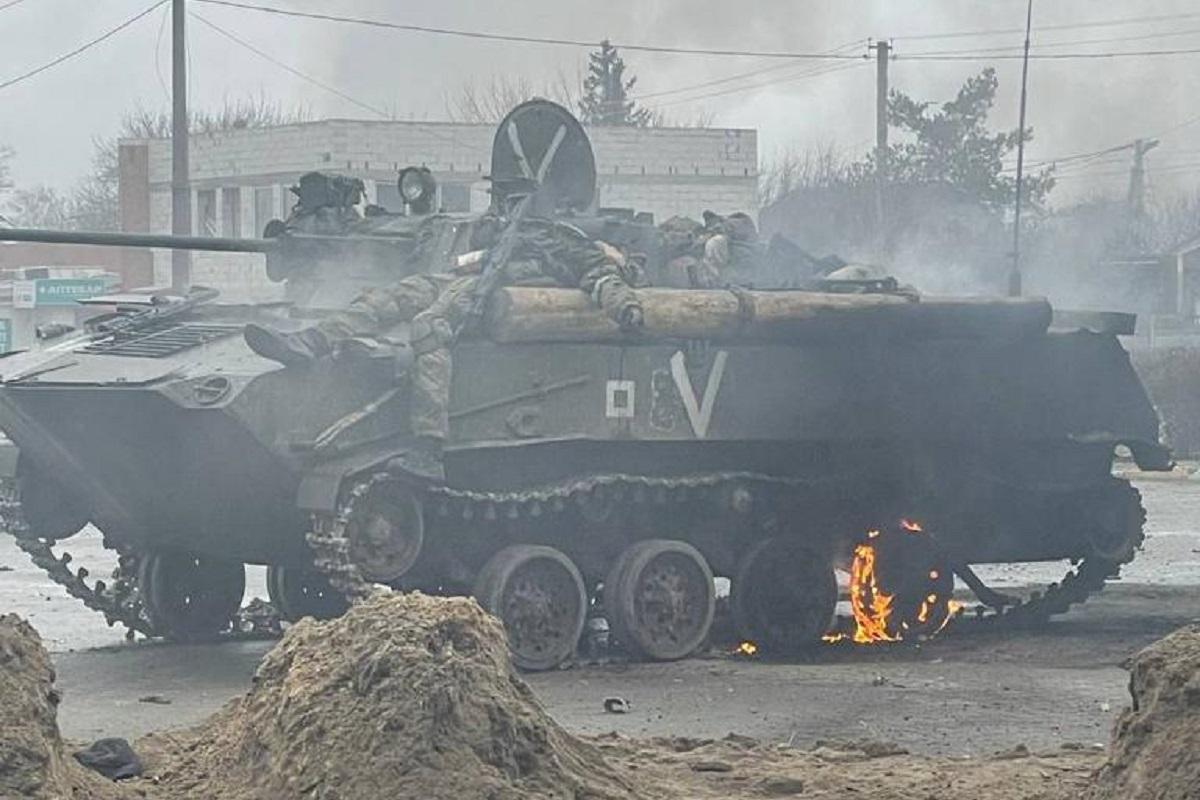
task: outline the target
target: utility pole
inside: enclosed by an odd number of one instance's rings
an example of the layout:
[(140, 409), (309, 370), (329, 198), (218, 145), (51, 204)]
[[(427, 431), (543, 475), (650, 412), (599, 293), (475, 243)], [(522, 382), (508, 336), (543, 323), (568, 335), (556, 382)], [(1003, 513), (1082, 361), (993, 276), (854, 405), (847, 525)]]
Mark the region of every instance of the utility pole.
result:
[(1145, 155), (1159, 144), (1159, 139), (1143, 139), (1139, 138), (1133, 142), (1133, 159), (1128, 196), (1128, 203), (1132, 219), (1136, 222), (1141, 219), (1145, 211)]
[(888, 127), (887, 104), (889, 88), (888, 72), (891, 44), (885, 40), (880, 40), (867, 47), (875, 50), (877, 67), (876, 118), (876, 172), (875, 176), (877, 216), (877, 259), (883, 260), (886, 243), (885, 194), (888, 177)]
[(1032, 0), (1027, 1), (1027, 18), (1022, 69), (1022, 78), (1020, 99), (1018, 152), (1014, 222), (1013, 261), (1008, 283), (1008, 295), (1016, 297), (1022, 294), (1022, 280), (1020, 258), (1021, 213), (1023, 185), (1023, 169), (1026, 117), (1027, 84), (1031, 31), (1032, 9)]
[[(186, 42), (185, 23), (186, 14), (185, 0), (172, 0), (172, 234), (191, 236), (191, 195), (189, 177), (189, 131), (187, 105)], [(185, 291), (190, 284), (190, 272), (191, 260), (189, 250), (172, 250), (171, 286), (174, 291)]]

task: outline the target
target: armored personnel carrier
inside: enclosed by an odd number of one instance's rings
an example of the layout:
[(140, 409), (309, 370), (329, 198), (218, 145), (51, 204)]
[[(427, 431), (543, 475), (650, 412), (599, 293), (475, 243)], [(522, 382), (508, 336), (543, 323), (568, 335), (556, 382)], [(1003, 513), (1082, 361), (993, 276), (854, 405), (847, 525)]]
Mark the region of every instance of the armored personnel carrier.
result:
[[(445, 482), (416, 482), (395, 461), (411, 437), (406, 327), (381, 332), (370, 355), (286, 368), (252, 353), (241, 336), (247, 322), (293, 329), (345, 305), (357, 292), (419, 271), (443, 271), (469, 253), (478, 216), (437, 214), (431, 202), (432, 176), (416, 168), (399, 177), (406, 213), (359, 207), (362, 189), (351, 180), (305, 176), (294, 213), (254, 240), (0, 230), (0, 238), (265, 252), (271, 276), (288, 284), (286, 303), (227, 305), (211, 290), (94, 299), (110, 309), (77, 338), (0, 360), (0, 426), (20, 448), (16, 495), (5, 504), (9, 529), (33, 559), (83, 602), (134, 630), (181, 639), (207, 638), (228, 628), (243, 596), (245, 564), (268, 564), (271, 598), (287, 617), (335, 615), (372, 584), (471, 594), (505, 621), (517, 665), (544, 670), (571, 658), (590, 610), (601, 604), (613, 638), (638, 657), (684, 658), (706, 640), (714, 614), (714, 575), (729, 577), (739, 635), (776, 652), (806, 646), (826, 634), (838, 596), (834, 567), (848, 562), (871, 530), (924, 531), (921, 549), (889, 560), (898, 627), (918, 629), (945, 622), (953, 573), (1009, 619), (1040, 619), (1086, 597), (1131, 558), (1141, 542), (1143, 514), (1136, 491), (1110, 474), (1115, 449), (1125, 447), (1145, 470), (1169, 467), (1156, 416), (1111, 325), (1112, 318), (1054, 329), (1050, 305), (1039, 299), (924, 298), (886, 281), (828, 282), (785, 291), (751, 279), (719, 289), (643, 288), (644, 325), (624, 332), (575, 288), (499, 287), (489, 294), (483, 317), (455, 344)], [(641, 261), (652, 276), (663, 259), (661, 234), (644, 214), (595, 210), (596, 172), (587, 136), (569, 112), (540, 100), (517, 107), (497, 129), (492, 160), (493, 219), (508, 220), (514, 197), (531, 198), (531, 213), (562, 222)], [(1024, 601), (997, 595), (976, 579), (971, 564), (1061, 559), (1080, 562), (1060, 585)], [(121, 557), (113, 579), (97, 582), (53, 550), (91, 521)]]

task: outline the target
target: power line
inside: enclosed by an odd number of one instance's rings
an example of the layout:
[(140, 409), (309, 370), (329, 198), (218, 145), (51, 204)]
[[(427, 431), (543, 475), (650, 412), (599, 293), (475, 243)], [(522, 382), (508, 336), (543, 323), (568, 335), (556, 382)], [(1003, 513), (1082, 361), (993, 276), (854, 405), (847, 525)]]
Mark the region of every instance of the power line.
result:
[[(1200, 18), (1200, 13), (1196, 12), (1185, 13), (1072, 23), (1037, 26), (1032, 30), (1036, 33), (1057, 30), (1071, 30), (1084, 28), (1107, 27), (1155, 22), (1172, 21), (1182, 19)], [(926, 40), (988, 36), (1004, 34), (1019, 34), (1025, 31), (1021, 28), (1008, 28), (1006, 29), (996, 29), (910, 35), (892, 37), (897, 40)]]
[(659, 108), (672, 106), (731, 94), (735, 94), (785, 83), (795, 82), (866, 65), (866, 61), (860, 61), (855, 63), (826, 65), (812, 69), (800, 74), (770, 81), (766, 81), (744, 86), (739, 86), (687, 98), (681, 98), (657, 104)]
[(3, 11), (7, 9), (15, 6), (25, 1), (26, 0), (10, 0), (0, 5), (0, 11)]
[(98, 37), (71, 51), (27, 72), (0, 83), (0, 91), (30, 78), (70, 59), (101, 43), (149, 14), (167, 2), (169, 0), (158, 0), (154, 4)]
[[(1031, 53), (1028, 57), (1032, 60), (1068, 60), (1091, 59), (1111, 59), (1127, 57), (1146, 57), (1193, 54), (1200, 53), (1200, 48), (1182, 48), (1176, 49), (1105, 52), (1093, 53)], [(1022, 54), (986, 54), (966, 55), (946, 54), (935, 51), (899, 55), (895, 58), (913, 61), (965, 61), (1022, 59)]]
[[(639, 94), (634, 98), (640, 101), (646, 99), (688, 92), (720, 85), (772, 72), (795, 68), (794, 64), (787, 63), (783, 64), (777, 64), (717, 79), (694, 84), (646, 93)], [(853, 47), (861, 46), (864, 40), (856, 39), (823, 52), (831, 54)]]
[(160, 53), (163, 35), (166, 23), (170, 17), (171, 13), (171, 9), (165, 8), (161, 19), (156, 42), (154, 57), (155, 70), (159, 85), (163, 92), (168, 104), (172, 101), (170, 90), (167, 85), (161, 68), (160, 57)]
[[(383, 109), (360, 100), (335, 87), (321, 81), (278, 59), (195, 12), (190, 10), (189, 15), (216, 32), (248, 50), (274, 65), (290, 73), (361, 108), (388, 120), (394, 120), (395, 116)], [(432, 136), (469, 151), (483, 152), (482, 148), (462, 142), (452, 134), (445, 134), (431, 127), (426, 132)]]
[[(297, 11), (228, 0), (195, 0), (203, 3), (298, 18), (412, 32), (483, 40), (530, 44), (569, 46), (594, 49), (598, 42), (565, 38), (529, 36), (426, 26), (320, 13)], [(682, 47), (612, 42), (613, 46), (622, 50), (689, 55), (749, 57), (802, 60), (860, 60), (862, 56), (786, 51), (763, 51), (728, 49), (687, 48)]]
[(279, 60), (239, 37), (195, 12), (189, 12), (190, 16), (222, 36), (250, 51), (272, 64), (304, 80), (361, 108), (386, 119), (391, 119), (392, 115), (379, 108), (357, 99), (336, 88), (325, 83)]
[[(1032, 45), (1032, 49), (1041, 49), (1083, 45), (1138, 41), (1153, 39), (1193, 35), (1200, 32), (1200, 27), (1180, 31), (1160, 32), (1135, 36), (1125, 36), (1088, 39), (1066, 40), (1054, 42), (1044, 42)], [(1022, 46), (1018, 44), (983, 48), (970, 48), (950, 50), (922, 51), (921, 55), (943, 55), (1001, 53), (1021, 50)]]

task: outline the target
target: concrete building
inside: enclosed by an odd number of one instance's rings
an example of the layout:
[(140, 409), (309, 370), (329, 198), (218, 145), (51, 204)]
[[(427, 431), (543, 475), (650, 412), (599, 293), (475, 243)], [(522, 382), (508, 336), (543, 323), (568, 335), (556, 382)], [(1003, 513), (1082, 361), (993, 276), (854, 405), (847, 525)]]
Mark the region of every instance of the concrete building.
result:
[[(400, 167), (420, 164), (432, 170), (440, 185), (440, 206), (448, 211), (482, 211), (488, 204), (486, 176), (495, 126), (458, 123), (324, 120), (307, 123), (193, 136), (190, 148), (194, 233), (236, 237), (257, 237), (269, 219), (286, 216), (293, 200), (288, 190), (304, 172), (319, 170), (363, 178), (370, 201), (397, 210), (400, 206), (395, 180)], [(756, 213), (757, 137), (755, 130), (735, 129), (602, 127), (588, 130), (597, 157), (599, 206), (628, 207), (651, 212), (660, 221), (679, 213), (696, 217), (707, 208), (722, 214), (738, 210)], [(129, 140), (121, 142), (121, 191), (123, 224), (128, 231), (170, 232), (170, 140)], [(267, 280), (260, 255), (200, 254), (193, 256), (193, 283), (221, 289), (228, 298), (259, 299), (272, 297), (279, 289)], [(169, 283), (169, 255), (155, 253), (154, 278), (158, 285)]]

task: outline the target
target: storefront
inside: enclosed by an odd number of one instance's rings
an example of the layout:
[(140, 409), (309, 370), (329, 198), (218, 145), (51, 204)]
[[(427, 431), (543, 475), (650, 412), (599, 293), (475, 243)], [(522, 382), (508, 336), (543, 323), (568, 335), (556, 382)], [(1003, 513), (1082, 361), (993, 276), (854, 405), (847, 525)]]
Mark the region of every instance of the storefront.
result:
[(0, 351), (38, 349), (47, 334), (80, 328), (87, 319), (99, 313), (98, 309), (81, 305), (76, 301), (107, 293), (119, 285), (119, 277), (113, 273), (91, 268), (27, 267), (6, 273), (0, 285)]

